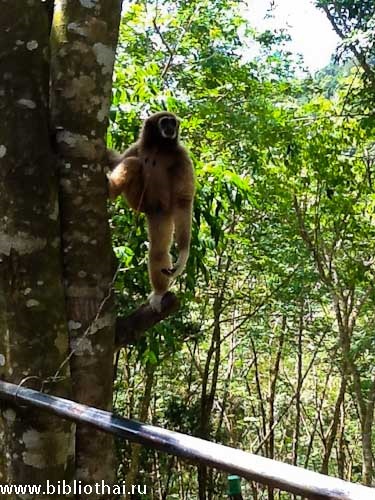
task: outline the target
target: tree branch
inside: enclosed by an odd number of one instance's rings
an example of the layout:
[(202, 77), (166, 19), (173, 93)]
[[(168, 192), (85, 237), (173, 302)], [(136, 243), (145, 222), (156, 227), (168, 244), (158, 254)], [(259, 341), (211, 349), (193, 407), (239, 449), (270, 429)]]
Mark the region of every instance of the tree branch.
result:
[(115, 351), (117, 351), (123, 347), (134, 344), (139, 340), (140, 340), (147, 330), (161, 321), (174, 313), (179, 309), (180, 303), (176, 296), (172, 292), (167, 292), (162, 300), (162, 309), (161, 313), (154, 311), (148, 303), (142, 305), (128, 316), (126, 317), (118, 317), (116, 321), (115, 334)]
[[(353, 43), (349, 43), (348, 45), (350, 49), (354, 55), (357, 59), (363, 70), (371, 82), (374, 87), (375, 84), (375, 75), (370, 65), (367, 60), (366, 55), (363, 51), (357, 48)], [(339, 37), (344, 41), (346, 40), (347, 36), (340, 28), (334, 16), (326, 5), (322, 5), (321, 8), (323, 9), (333, 28)]]

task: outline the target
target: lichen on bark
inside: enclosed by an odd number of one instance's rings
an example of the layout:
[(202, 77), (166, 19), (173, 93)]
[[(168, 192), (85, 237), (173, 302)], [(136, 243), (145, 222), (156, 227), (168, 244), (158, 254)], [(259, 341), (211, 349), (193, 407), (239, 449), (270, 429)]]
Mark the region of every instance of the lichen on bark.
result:
[[(108, 410), (112, 408), (112, 385), (114, 334), (114, 309), (112, 295), (113, 265), (111, 243), (106, 206), (107, 190), (103, 159), (109, 107), (111, 95), (113, 66), (121, 11), (121, 0), (80, 1), (56, 0), (51, 34), (51, 118), (56, 132), (58, 152), (61, 160), (60, 165), (61, 208), (65, 291), (72, 356), (70, 360), (73, 380), (74, 400)], [(111, 437), (97, 432), (84, 426), (77, 428), (76, 463), (78, 480), (88, 483), (104, 481), (108, 484), (114, 481), (115, 471), (113, 442)]]

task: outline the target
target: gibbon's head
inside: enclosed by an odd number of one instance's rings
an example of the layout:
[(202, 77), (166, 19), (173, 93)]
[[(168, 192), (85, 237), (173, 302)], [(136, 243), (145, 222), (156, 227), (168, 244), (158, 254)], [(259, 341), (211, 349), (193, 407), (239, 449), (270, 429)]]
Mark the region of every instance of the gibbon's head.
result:
[(151, 145), (157, 145), (169, 147), (178, 143), (179, 127), (179, 119), (172, 113), (164, 111), (153, 114), (148, 118), (147, 118), (144, 124), (142, 136), (144, 142)]

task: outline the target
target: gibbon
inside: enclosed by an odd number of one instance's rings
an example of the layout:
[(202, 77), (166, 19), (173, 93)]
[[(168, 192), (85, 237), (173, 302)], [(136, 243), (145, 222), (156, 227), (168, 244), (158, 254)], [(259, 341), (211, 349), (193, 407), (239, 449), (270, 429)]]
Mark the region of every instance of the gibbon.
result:
[[(108, 175), (109, 196), (113, 199), (122, 193), (130, 207), (135, 211), (145, 213), (147, 221), (149, 241), (148, 267), (150, 280), (153, 291), (149, 297), (149, 303), (154, 310), (160, 312), (162, 297), (168, 290), (171, 279), (181, 274), (184, 269), (189, 256), (191, 233), (193, 199), (195, 192), (194, 170), (187, 151), (179, 142), (179, 119), (171, 112), (158, 112), (146, 119), (137, 141), (121, 155), (113, 155), (110, 161), (113, 169)], [(179, 252), (177, 261), (172, 265), (170, 253), (173, 235)]]

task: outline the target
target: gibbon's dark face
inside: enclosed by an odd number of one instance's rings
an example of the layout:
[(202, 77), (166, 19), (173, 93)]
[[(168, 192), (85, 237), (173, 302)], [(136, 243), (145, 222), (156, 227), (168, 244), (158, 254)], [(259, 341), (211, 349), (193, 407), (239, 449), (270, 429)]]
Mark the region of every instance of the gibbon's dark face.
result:
[(178, 143), (179, 121), (173, 113), (165, 112), (160, 112), (154, 114), (146, 120), (144, 127), (144, 141), (148, 144), (158, 145), (164, 147), (170, 147)]
[(173, 116), (164, 116), (158, 119), (158, 126), (161, 136), (166, 139), (176, 139), (178, 134), (178, 123), (175, 117)]

